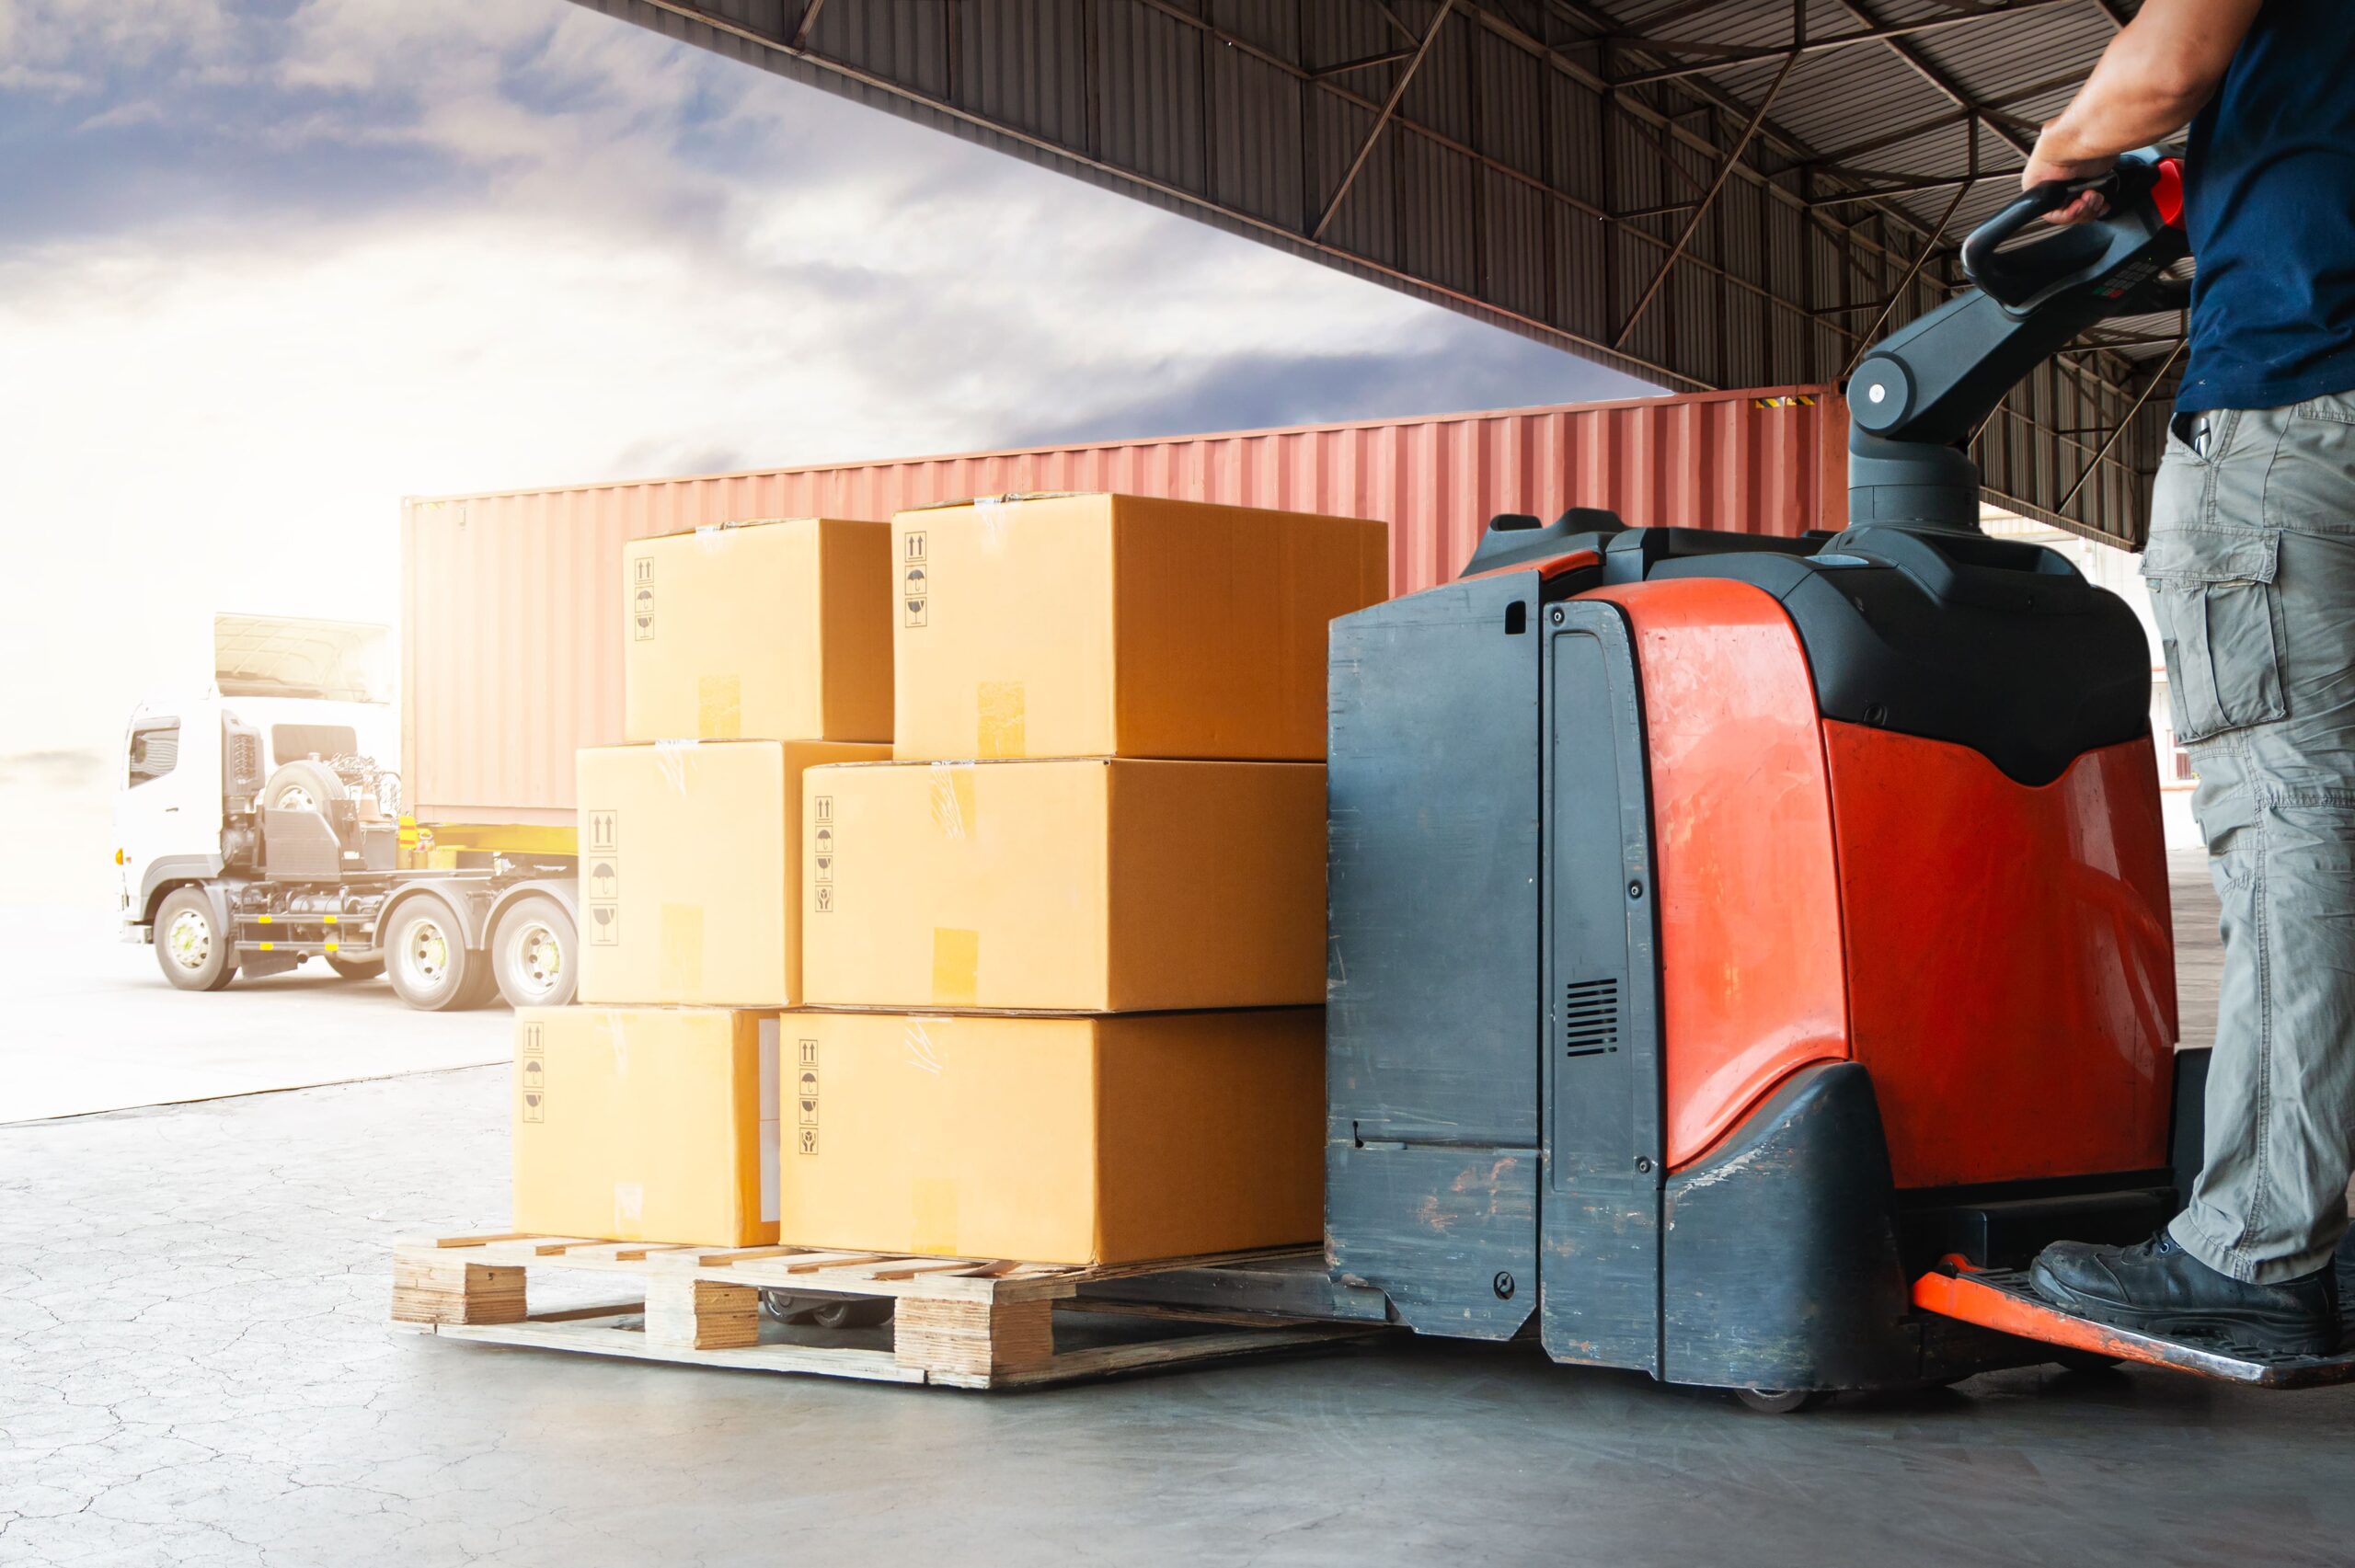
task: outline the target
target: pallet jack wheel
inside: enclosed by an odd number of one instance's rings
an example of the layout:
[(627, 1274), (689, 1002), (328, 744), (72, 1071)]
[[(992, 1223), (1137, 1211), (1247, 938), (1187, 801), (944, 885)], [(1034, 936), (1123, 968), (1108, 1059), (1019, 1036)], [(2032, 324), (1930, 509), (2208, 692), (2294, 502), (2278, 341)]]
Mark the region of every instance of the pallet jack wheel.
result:
[(1733, 1391), (1740, 1402), (1749, 1409), (1761, 1413), (1778, 1415), (1798, 1413), (1815, 1404), (1821, 1397), (1818, 1391), (1802, 1390), (1791, 1391), (1750, 1389), (1739, 1389)]
[(2120, 1358), (2097, 1352), (2074, 1349), (2056, 1349), (2051, 1357), (2053, 1363), (2068, 1372), (2085, 1375), (2104, 1373), (2116, 1369), (2122, 1364)]
[(891, 1321), (894, 1301), (890, 1298), (812, 1298), (774, 1289), (764, 1289), (761, 1298), (764, 1310), (777, 1322), (790, 1323), (803, 1321), (829, 1330), (877, 1326)]

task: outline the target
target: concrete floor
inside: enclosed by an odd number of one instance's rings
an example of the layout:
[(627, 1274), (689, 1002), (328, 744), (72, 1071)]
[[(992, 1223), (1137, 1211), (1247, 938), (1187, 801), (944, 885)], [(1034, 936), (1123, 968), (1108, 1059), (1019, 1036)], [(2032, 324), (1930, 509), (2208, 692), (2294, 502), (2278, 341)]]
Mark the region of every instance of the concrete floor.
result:
[(807, 1554), (831, 1564), (1005, 1562), (1327, 1563), (1462, 1559), (1567, 1568), (1923, 1562), (1942, 1564), (2345, 1564), (2354, 1560), (2355, 1389), (2273, 1397), (2160, 1374), (2005, 1373), (1925, 1396), (1844, 1400), (1799, 1417), (1756, 1417), (1718, 1396), (1551, 1365), (1534, 1351), (1413, 1342), (1029, 1394), (989, 1396), (638, 1365), (392, 1334), (385, 1326), (392, 1236), (505, 1227), (507, 1074), (480, 1068), (0, 1127), (0, 1563), (361, 1565), (766, 1563)]
[(385, 981), (344, 982), (317, 961), (260, 981), (239, 980), (220, 993), (181, 993), (163, 980), (152, 947), (120, 944), (110, 912), (85, 908), (0, 905), (0, 993), (8, 1007), (0, 1036), (0, 1123), (504, 1061), (511, 1059), (511, 1017), (502, 1006), (462, 1013), (424, 1014), (406, 1007)]

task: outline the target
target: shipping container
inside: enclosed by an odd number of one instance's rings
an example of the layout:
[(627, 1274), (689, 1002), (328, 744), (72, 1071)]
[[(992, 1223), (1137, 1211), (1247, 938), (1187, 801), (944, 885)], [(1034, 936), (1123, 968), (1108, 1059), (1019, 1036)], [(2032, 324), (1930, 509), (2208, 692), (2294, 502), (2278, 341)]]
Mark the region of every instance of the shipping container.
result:
[(420, 819), (448, 824), (570, 825), (575, 750), (622, 738), (619, 557), (625, 541), (723, 521), (808, 515), (885, 519), (900, 509), (979, 496), (1051, 491), (1110, 491), (1380, 519), (1391, 525), (1391, 591), (1407, 592), (1454, 576), (1492, 514), (1527, 511), (1549, 519), (1572, 504), (1612, 509), (1631, 524), (1678, 525), (1784, 535), (1843, 524), (1846, 411), (1832, 388), (1785, 388), (815, 466), (413, 499), (404, 502), (403, 723), (410, 798)]

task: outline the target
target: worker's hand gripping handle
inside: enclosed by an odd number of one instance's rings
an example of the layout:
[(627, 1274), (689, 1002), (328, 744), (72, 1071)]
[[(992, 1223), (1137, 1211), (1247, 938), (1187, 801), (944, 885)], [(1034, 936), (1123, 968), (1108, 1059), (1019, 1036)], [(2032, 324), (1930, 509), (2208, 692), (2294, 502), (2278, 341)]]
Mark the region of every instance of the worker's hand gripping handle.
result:
[[(2181, 214), (2180, 165), (2152, 149), (2126, 155), (2108, 174), (2084, 181), (2051, 181), (2031, 188), (1970, 235), (1960, 249), (1964, 274), (2009, 312), (2023, 315), (2049, 298), (2091, 280), (2115, 262), (2114, 245), (2124, 235), (2138, 240), (2157, 230), (2177, 224)], [(2005, 246), (2039, 219), (2062, 209), (2086, 191), (2099, 191), (2106, 200), (2106, 214), (2036, 244), (2006, 251)]]

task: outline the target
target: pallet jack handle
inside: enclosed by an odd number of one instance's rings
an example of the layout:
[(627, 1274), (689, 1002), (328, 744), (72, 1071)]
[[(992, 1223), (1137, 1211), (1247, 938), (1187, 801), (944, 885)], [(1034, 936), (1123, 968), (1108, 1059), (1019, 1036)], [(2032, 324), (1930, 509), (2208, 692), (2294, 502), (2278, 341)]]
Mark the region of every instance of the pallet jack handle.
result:
[[(2099, 182), (2045, 184), (2025, 192), (1967, 238), (1961, 250), (1966, 273), (1977, 286), (1877, 344), (1860, 362), (1846, 389), (1851, 416), (1850, 523), (1976, 532), (1981, 476), (1965, 446), (2016, 383), (2085, 330), (2105, 318), (2179, 309), (2188, 297), (2185, 287), (2163, 274), (2189, 253), (2183, 228), (2181, 165), (2150, 150), (2129, 155)], [(2099, 219), (2054, 230), (2031, 245), (2012, 245), (2032, 223), (2088, 189), (2102, 189), (2110, 206)]]

